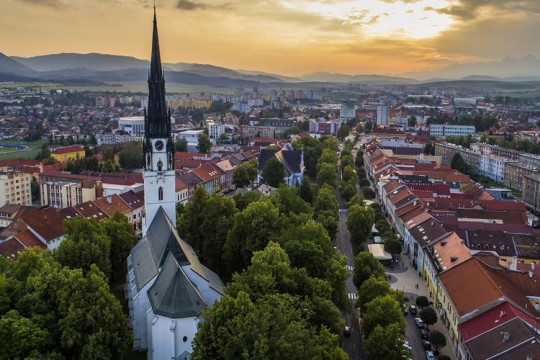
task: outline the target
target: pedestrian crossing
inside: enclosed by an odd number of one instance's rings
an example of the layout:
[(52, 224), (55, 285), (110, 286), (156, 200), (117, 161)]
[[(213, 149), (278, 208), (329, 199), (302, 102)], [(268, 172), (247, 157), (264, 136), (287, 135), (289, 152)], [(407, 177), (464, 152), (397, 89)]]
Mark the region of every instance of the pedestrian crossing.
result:
[(358, 294), (356, 293), (348, 293), (348, 296), (350, 300), (357, 300), (358, 298)]
[(349, 265), (346, 265), (347, 270), (352, 272), (354, 270), (353, 266)]

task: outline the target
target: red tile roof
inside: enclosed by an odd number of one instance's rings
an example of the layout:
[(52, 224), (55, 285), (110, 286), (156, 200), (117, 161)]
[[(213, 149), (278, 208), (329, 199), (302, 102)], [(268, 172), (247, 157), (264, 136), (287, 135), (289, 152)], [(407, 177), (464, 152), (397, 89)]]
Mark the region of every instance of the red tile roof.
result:
[(94, 200), (94, 204), (100, 208), (106, 215), (110, 217), (114, 215), (116, 212), (120, 212), (122, 214), (128, 213), (131, 209), (118, 195), (114, 194), (110, 196), (103, 197), (95, 201)]
[(0, 244), (0, 255), (4, 256), (4, 257), (12, 259), (16, 259), (18, 257), (18, 253), (24, 249), (25, 247), (18, 241), (14, 238), (11, 238), (1, 243)]
[(75, 152), (84, 151), (84, 149), (82, 146), (78, 145), (73, 145), (75, 146), (62, 147), (54, 149), (51, 153), (54, 154), (65, 154)]
[(64, 217), (57, 209), (50, 207), (46, 207), (28, 214), (21, 215), (21, 220), (47, 241), (50, 241), (59, 237), (65, 234), (63, 225)]
[(463, 341), (467, 341), (504, 323), (517, 317), (522, 319), (532, 325), (535, 324), (535, 319), (529, 315), (519, 310), (519, 309), (507, 302), (504, 302), (473, 318), (459, 325), (459, 330), (461, 334)]
[(48, 247), (34, 235), (31, 231), (27, 230), (24, 231), (14, 236), (20, 243), (26, 247), (38, 247), (44, 249)]

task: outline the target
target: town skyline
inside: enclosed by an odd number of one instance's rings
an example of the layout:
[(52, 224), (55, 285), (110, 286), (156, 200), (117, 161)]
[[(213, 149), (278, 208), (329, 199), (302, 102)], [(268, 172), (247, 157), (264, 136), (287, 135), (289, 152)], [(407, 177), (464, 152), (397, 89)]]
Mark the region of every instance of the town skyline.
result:
[[(436, 70), (456, 63), (500, 60), (507, 57), (522, 57), (530, 54), (540, 56), (540, 47), (528, 34), (536, 32), (539, 7), (534, 1), (522, 1), (517, 5), (509, 6), (510, 1), (428, 0), (369, 0), (361, 3), (347, 0), (321, 1), (290, 0), (240, 1), (207, 0), (203, 1), (180, 0), (160, 0), (157, 4), (162, 29), (163, 61), (167, 63), (201, 63), (237, 69), (268, 72), (296, 76), (318, 71), (338, 72), (348, 74), (395, 74)], [(28, 57), (56, 53), (103, 53), (147, 59), (150, 36), (145, 30), (150, 21), (152, 2), (148, 0), (79, 1), (63, 0), (0, 0), (10, 11), (0, 15), (2, 52), (10, 56)]]

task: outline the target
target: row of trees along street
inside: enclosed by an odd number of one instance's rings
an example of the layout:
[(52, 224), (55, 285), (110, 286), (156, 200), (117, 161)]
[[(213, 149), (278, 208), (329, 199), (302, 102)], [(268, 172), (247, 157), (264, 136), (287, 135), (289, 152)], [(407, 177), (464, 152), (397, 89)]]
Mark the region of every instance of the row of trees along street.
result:
[[(302, 359), (346, 359), (347, 355), (338, 347), (338, 339), (344, 325), (340, 312), (349, 310), (348, 290), (345, 282), (348, 276), (345, 257), (333, 249), (331, 241), (337, 229), (338, 209), (335, 195), (337, 180), (337, 141), (331, 138), (319, 139), (306, 138), (295, 142), (295, 149), (304, 148), (307, 175), (300, 189), (283, 185), (283, 171), (276, 194), (266, 197), (255, 191), (247, 191), (230, 198), (215, 194), (207, 194), (202, 187), (197, 188), (191, 202), (184, 206), (178, 205), (178, 229), (181, 237), (192, 245), (203, 263), (218, 273), (226, 283), (225, 296), (203, 312), (204, 320), (194, 342), (193, 359), (287, 358)], [(238, 185), (253, 181), (251, 164), (246, 166), (239, 174), (233, 174)], [(263, 181), (270, 182), (277, 179), (263, 172)], [(328, 166), (333, 162), (332, 171)]]
[[(347, 225), (351, 234), (351, 239), (355, 256), (353, 276), (353, 281), (357, 289), (358, 299), (356, 306), (360, 309), (362, 316), (365, 341), (364, 346), (364, 353), (369, 360), (388, 360), (399, 359), (411, 356), (408, 350), (404, 347), (406, 323), (403, 314), (404, 296), (401, 291), (392, 289), (386, 279), (386, 273), (381, 263), (365, 250), (366, 241), (374, 223), (378, 230), (386, 250), (392, 254), (400, 254), (402, 250), (401, 244), (396, 238), (385, 217), (379, 204), (374, 203), (370, 206), (365, 206), (362, 198), (356, 194), (348, 203), (348, 212)], [(435, 312), (429, 305), (428, 299), (424, 296), (419, 296), (416, 301), (417, 306), (422, 309), (419, 315), (427, 326), (433, 325), (438, 320)], [(434, 330), (429, 333), (429, 340), (436, 351), (445, 346), (447, 341), (441, 332)], [(360, 185), (369, 188), (369, 182), (363, 169), (363, 153), (358, 151), (355, 164), (360, 174)], [(446, 355), (441, 355), (439, 359), (447, 359)]]
[(91, 219), (75, 218), (65, 222), (67, 236), (54, 253), (34, 248), (26, 249), (19, 253), (18, 259), (13, 261), (0, 257), (0, 335), (4, 346), (0, 346), (0, 359), (122, 359), (130, 352), (132, 341), (126, 309), (118, 299), (125, 301), (121, 289), (116, 298), (110, 289), (124, 282), (126, 271), (126, 259), (135, 242), (135, 234), (132, 226), (122, 214), (118, 213), (97, 223)]
[[(401, 291), (392, 290), (386, 279), (386, 273), (381, 263), (370, 252), (366, 251), (366, 244), (371, 232), (376, 216), (373, 206), (366, 205), (363, 197), (357, 194), (356, 189), (357, 182), (362, 187), (369, 189), (369, 182), (363, 169), (363, 153), (359, 150), (354, 163), (351, 154), (353, 144), (346, 144), (342, 153), (343, 180), (345, 184), (354, 180), (355, 195), (349, 197), (347, 204), (347, 224), (353, 249), (354, 256), (353, 283), (357, 289), (358, 297), (356, 307), (360, 309), (362, 320), (362, 329), (364, 337), (363, 351), (365, 356), (370, 360), (391, 360), (404, 358), (410, 355), (403, 346), (406, 325), (402, 309), (404, 299)], [(353, 171), (357, 177), (348, 175)], [(346, 198), (343, 194), (344, 190), (342, 187), (342, 197)], [(354, 165), (357, 170), (353, 170)]]

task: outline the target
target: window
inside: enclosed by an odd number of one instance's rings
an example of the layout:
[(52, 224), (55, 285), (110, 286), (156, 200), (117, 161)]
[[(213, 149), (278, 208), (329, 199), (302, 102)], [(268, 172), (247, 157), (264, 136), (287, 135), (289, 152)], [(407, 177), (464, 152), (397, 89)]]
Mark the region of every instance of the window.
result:
[(161, 187), (159, 187), (158, 192), (158, 198), (160, 201), (163, 200), (163, 188)]

